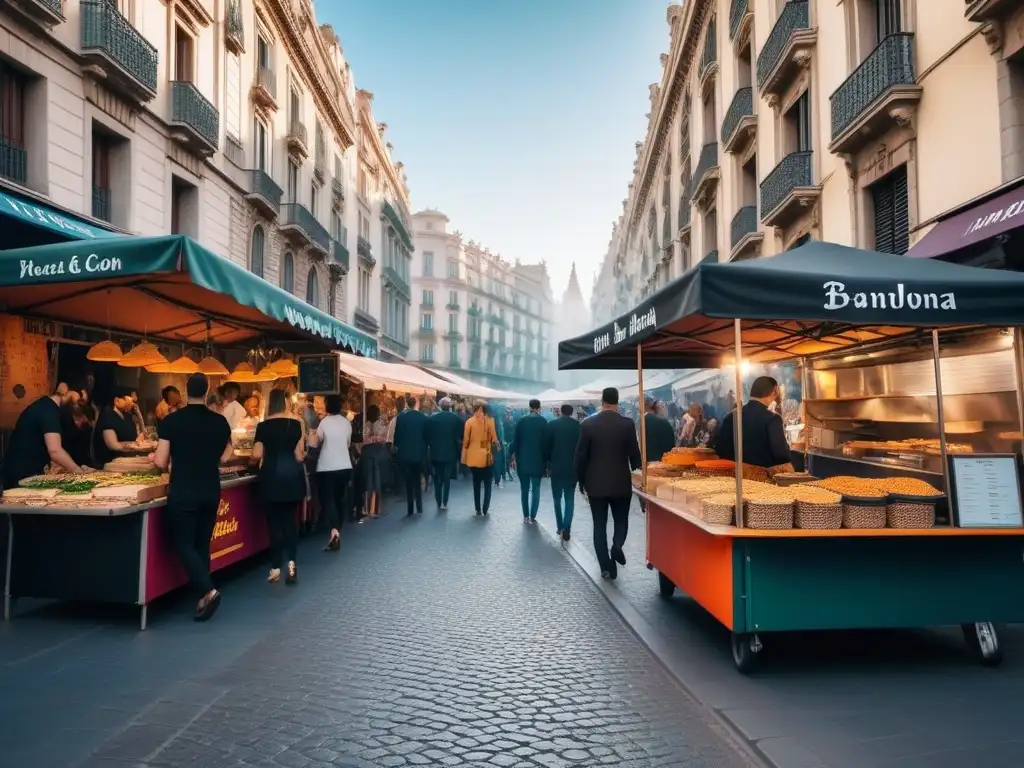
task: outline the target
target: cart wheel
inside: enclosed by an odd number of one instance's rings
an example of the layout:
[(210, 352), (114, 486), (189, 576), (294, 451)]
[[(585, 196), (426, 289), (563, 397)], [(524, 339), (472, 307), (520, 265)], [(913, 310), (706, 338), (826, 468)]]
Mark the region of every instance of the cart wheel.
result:
[(663, 598), (672, 598), (676, 588), (673, 582), (664, 574), (659, 571), (658, 575), (660, 594)]
[(756, 663), (756, 656), (762, 650), (762, 645), (758, 635), (750, 633), (732, 633), (731, 638), (732, 653), (736, 669), (743, 674), (749, 674), (753, 669)]
[(994, 667), (1001, 665), (1003, 657), (1003, 651), (999, 641), (998, 634), (994, 624), (990, 622), (980, 622), (962, 625), (963, 636), (971, 652), (983, 666)]

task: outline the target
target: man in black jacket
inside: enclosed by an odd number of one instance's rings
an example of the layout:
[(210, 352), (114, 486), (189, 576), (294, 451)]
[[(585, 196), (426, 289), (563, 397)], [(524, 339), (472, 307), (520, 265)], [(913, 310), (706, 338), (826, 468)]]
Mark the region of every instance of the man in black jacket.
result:
[[(749, 399), (742, 411), (742, 459), (745, 464), (767, 468), (791, 463), (792, 457), (781, 417), (769, 410), (769, 406), (779, 398), (779, 384), (773, 377), (763, 376), (756, 378), (751, 387)], [(713, 447), (719, 457), (731, 460), (736, 459), (734, 411), (724, 418)]]
[[(611, 387), (603, 390), (601, 411), (583, 421), (573, 463), (582, 489), (588, 498), (593, 518), (595, 552), (605, 579), (615, 579), (617, 575), (617, 564), (625, 565), (626, 561), (623, 549), (628, 531), (628, 514), (633, 492), (631, 471), (640, 467), (641, 456), (633, 421), (618, 412), (619, 392)], [(609, 508), (613, 519), (613, 537), (610, 551), (607, 540), (607, 524)]]

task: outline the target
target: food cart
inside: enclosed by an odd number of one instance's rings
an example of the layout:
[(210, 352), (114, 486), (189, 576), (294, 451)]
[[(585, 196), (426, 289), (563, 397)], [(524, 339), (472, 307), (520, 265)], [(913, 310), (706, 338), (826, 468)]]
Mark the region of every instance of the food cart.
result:
[[(139, 383), (163, 383), (199, 370), (217, 383), (226, 380), (254, 386), (288, 384), (301, 373), (292, 357), (341, 348), (372, 358), (377, 354), (376, 341), (183, 236), (145, 238), (112, 238), (6, 251), (0, 254), (0, 354), (4, 362), (0, 393), (0, 416), (9, 430), (21, 408), (54, 391), (54, 348), (65, 342), (89, 349), (87, 359), (133, 372)], [(27, 597), (87, 600), (139, 605), (144, 629), (148, 603), (185, 583), (185, 576), (165, 537), (163, 521), (167, 480), (150, 468), (141, 476), (117, 477), (119, 467), (109, 465), (84, 478), (43, 477), (4, 494), (0, 516), (6, 516), (5, 618), (10, 618), (12, 599)], [(229, 466), (223, 475), (221, 503), (211, 545), (211, 569), (217, 570), (265, 550), (269, 542), (264, 517), (255, 500), (254, 478)], [(249, 448), (244, 437), (235, 444), (241, 455)], [(223, 363), (240, 360), (232, 371)]]
[[(1024, 592), (1016, 588), (1024, 574), (1020, 484), (1021, 369), (1024, 275), (911, 259), (822, 243), (812, 243), (774, 257), (739, 263), (703, 263), (611, 324), (559, 345), (560, 369), (731, 368), (740, 393), (744, 363), (802, 362), (809, 437), (805, 443), (814, 484), (790, 493), (771, 483), (745, 480), (742, 456), (742, 408), (735, 410), (737, 456), (731, 478), (709, 498), (707, 479), (661, 480), (655, 493), (645, 474), (639, 494), (647, 504), (647, 563), (658, 572), (662, 595), (681, 589), (730, 630), (736, 668), (748, 672), (773, 631), (960, 626), (971, 650), (986, 664), (998, 664), (1002, 656), (997, 624), (1024, 621)], [(856, 442), (897, 443), (876, 453), (843, 448)], [(801, 511), (811, 510), (810, 522), (798, 528)], [(921, 366), (931, 369), (930, 382), (922, 386)], [(955, 382), (948, 397), (943, 394), (947, 377)], [(906, 487), (934, 489), (921, 497)], [(917, 366), (913, 376), (899, 366)]]

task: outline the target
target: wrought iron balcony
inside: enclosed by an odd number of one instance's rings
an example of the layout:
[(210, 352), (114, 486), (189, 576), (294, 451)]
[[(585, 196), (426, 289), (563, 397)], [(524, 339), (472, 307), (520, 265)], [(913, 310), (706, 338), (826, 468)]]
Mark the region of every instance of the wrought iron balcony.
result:
[(721, 131), (721, 140), (725, 151), (731, 153), (739, 153), (746, 149), (750, 142), (755, 138), (757, 123), (754, 113), (753, 96), (753, 88), (748, 86), (737, 90), (723, 120)]
[(372, 247), (369, 241), (362, 236), (357, 236), (357, 254), (365, 264), (371, 268), (376, 265), (376, 260), (372, 252)]
[(248, 170), (249, 176), (249, 185), (246, 195), (246, 200), (266, 216), (275, 220), (279, 214), (283, 191), (273, 180), (267, 172), (257, 169)]
[(460, 311), (460, 304), (457, 302), (450, 302), (446, 304), (446, 309), (450, 311), (454, 311), (456, 312)]
[(108, 188), (92, 186), (92, 214), (95, 218), (110, 222), (111, 220), (111, 190)]
[(699, 204), (713, 198), (720, 178), (720, 171), (718, 159), (718, 143), (709, 143), (703, 145), (693, 177), (694, 185), (692, 196), (692, 200)]
[(730, 240), (731, 249), (730, 260), (737, 260), (749, 255), (756, 255), (763, 240), (764, 234), (759, 229), (756, 204), (739, 208), (731, 223)]
[(382, 271), (382, 282), (385, 288), (391, 288), (408, 301), (411, 301), (411, 294), (409, 285), (406, 279), (393, 266), (385, 266)]
[(13, 12), (29, 21), (49, 29), (65, 21), (62, 0), (2, 0), (0, 4), (7, 7)]
[(437, 330), (433, 326), (429, 327), (421, 326), (417, 330), (417, 336), (421, 338), (430, 339), (436, 339), (437, 335)]
[(757, 78), (759, 89), (762, 95), (776, 97), (784, 90), (795, 70), (802, 63), (806, 64), (809, 60), (810, 52), (816, 41), (817, 31), (810, 28), (809, 3), (805, 0), (787, 0), (781, 13), (758, 56), (757, 63)]
[(245, 51), (244, 26), (240, 0), (228, 0), (225, 16), (225, 44), (229, 51), (237, 55), (242, 55)]
[(276, 81), (276, 74), (271, 68), (267, 67), (259, 66), (256, 71), (256, 75), (252, 90), (252, 97), (255, 102), (264, 109), (273, 110), (277, 110)]
[(358, 329), (373, 335), (377, 334), (380, 328), (378, 319), (371, 314), (368, 310), (358, 307), (353, 310), (353, 319), (355, 324)]
[(968, 20), (975, 22), (985, 22), (1009, 19), (1020, 6), (1019, 0), (965, 0), (965, 15)]
[(399, 213), (396, 207), (388, 200), (382, 201), (382, 213), (395, 229), (403, 243), (410, 251), (413, 250), (413, 243), (405, 221)]
[(700, 62), (699, 71), (699, 80), (703, 86), (705, 80), (717, 70), (717, 51), (716, 24), (713, 19), (709, 24), (706, 35), (705, 43)]
[(451, 329), (450, 328), (445, 332), (444, 337), (445, 339), (451, 341), (460, 341), (463, 339), (463, 335), (460, 331)]
[(349, 252), (345, 244), (341, 241), (331, 237), (331, 256), (332, 262), (340, 267), (343, 274), (348, 274), (350, 264), (349, 257)]
[(108, 82), (136, 101), (147, 102), (154, 98), (157, 92), (158, 50), (119, 12), (114, 4), (104, 0), (82, 0), (80, 8), (81, 20), (81, 51), (84, 58), (103, 72)]
[(291, 202), (281, 206), (281, 214), (279, 224), (281, 231), (300, 246), (307, 246), (319, 251), (323, 255), (327, 255), (331, 249), (331, 238), (329, 232), (303, 204)]
[(914, 61), (914, 35), (905, 33), (887, 36), (830, 97), (832, 131), (830, 148), (832, 152), (851, 153), (861, 148), (874, 137), (885, 132), (895, 124), (909, 122), (924, 89), (916, 83)]
[(677, 231), (684, 239), (688, 237), (691, 228), (692, 184), (692, 179), (685, 179), (680, 197), (677, 215)]
[(767, 226), (785, 227), (798, 217), (801, 209), (805, 209), (814, 203), (820, 195), (820, 189), (813, 182), (813, 151), (799, 151), (786, 156), (768, 175), (761, 184), (760, 189), (761, 202), (760, 206), (762, 222)]
[(752, 16), (752, 12), (749, 0), (732, 0), (730, 8), (730, 40), (735, 40), (740, 32), (741, 26), (749, 25), (748, 16)]
[(23, 185), (27, 182), (27, 152), (24, 147), (17, 146), (4, 140), (0, 139), (0, 176)]
[(301, 160), (305, 160), (309, 154), (307, 133), (305, 125), (297, 119), (293, 119), (290, 124), (286, 137), (286, 143), (289, 154)]
[(174, 130), (175, 138), (204, 155), (213, 154), (219, 147), (219, 111), (200, 92), (193, 83), (185, 81), (171, 81), (171, 116), (170, 125)]

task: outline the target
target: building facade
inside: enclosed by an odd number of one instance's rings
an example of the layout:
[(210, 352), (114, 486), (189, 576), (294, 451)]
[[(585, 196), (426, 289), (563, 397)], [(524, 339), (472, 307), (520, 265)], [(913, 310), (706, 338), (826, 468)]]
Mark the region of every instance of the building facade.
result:
[(449, 218), (439, 211), (423, 210), (412, 217), (414, 243), (412, 288), (418, 307), (418, 320), (413, 330), (413, 345), (410, 357), (427, 366), (447, 370), (492, 388), (528, 394), (550, 388), (554, 373), (553, 304), (549, 278), (544, 263), (534, 265), (511, 263), (474, 240), (465, 241), (459, 231), (449, 229)]
[[(556, 307), (555, 337), (557, 341), (574, 338), (591, 330), (591, 313), (580, 286), (575, 263), (573, 263), (565, 292)], [(589, 371), (557, 371), (555, 377), (556, 390), (567, 391), (594, 380), (594, 373)], [(555, 364), (557, 368), (557, 358)]]
[(662, 78), (650, 87), (651, 110), (646, 136), (636, 146), (634, 173), (595, 288), (592, 306), (596, 321), (608, 320), (704, 259), (724, 261), (772, 255), (813, 238), (885, 252), (905, 253), (941, 216), (1024, 174), (1024, 10), (1016, 3), (989, 0), (692, 0), (668, 6), (669, 52), (662, 55)]
[[(392, 242), (412, 242), (407, 229), (408, 191), (400, 163), (395, 163), (370, 110), (371, 95), (357, 90), (334, 29), (317, 23), (309, 0), (9, 0), (0, 4), (0, 91), (3, 95), (0, 140), (0, 190), (95, 225), (137, 235), (184, 234), (332, 315), (371, 332), (382, 331), (382, 348), (395, 350), (392, 340), (392, 290), (382, 288), (382, 275), (408, 272), (409, 250)], [(384, 266), (369, 268), (369, 286), (361, 282), (364, 271), (351, 269), (350, 251), (383, 254)]]

